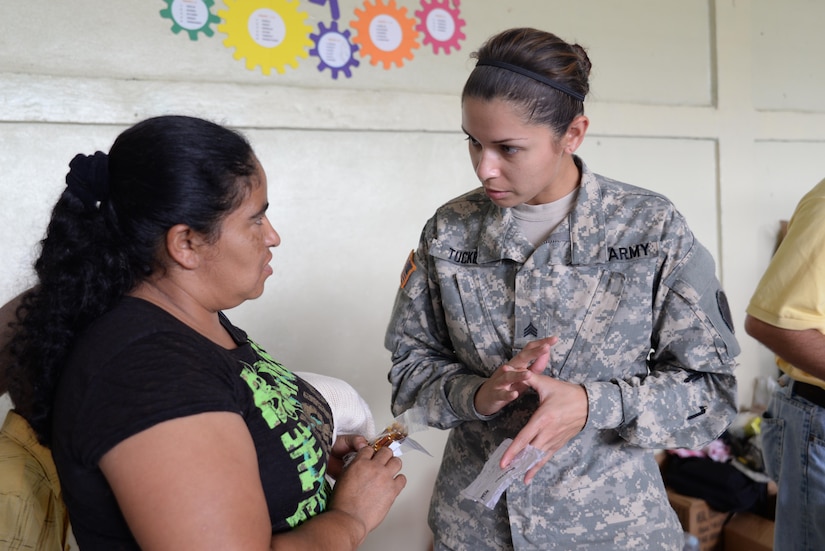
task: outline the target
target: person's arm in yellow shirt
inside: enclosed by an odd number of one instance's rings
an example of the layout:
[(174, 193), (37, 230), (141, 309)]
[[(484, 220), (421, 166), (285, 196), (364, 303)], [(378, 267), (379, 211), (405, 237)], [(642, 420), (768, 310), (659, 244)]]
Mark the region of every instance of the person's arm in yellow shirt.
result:
[(745, 321), (745, 329), (748, 334), (770, 349), (773, 353), (794, 366), (818, 378), (825, 380), (825, 335), (816, 329), (798, 330), (783, 329), (764, 322), (748, 314)]

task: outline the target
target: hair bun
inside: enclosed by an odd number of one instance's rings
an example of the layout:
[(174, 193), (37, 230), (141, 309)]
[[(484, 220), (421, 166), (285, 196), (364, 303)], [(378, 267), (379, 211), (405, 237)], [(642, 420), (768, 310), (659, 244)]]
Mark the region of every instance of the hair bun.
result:
[(77, 154), (69, 164), (70, 170), (66, 176), (66, 184), (71, 193), (81, 200), (88, 211), (96, 210), (100, 202), (105, 201), (109, 194), (108, 154), (98, 151), (91, 155)]

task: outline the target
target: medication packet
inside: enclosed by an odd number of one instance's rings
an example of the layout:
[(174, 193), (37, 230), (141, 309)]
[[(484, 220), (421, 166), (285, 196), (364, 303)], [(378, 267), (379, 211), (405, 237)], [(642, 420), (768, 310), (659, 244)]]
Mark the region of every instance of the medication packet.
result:
[(525, 473), (539, 461), (545, 455), (541, 450), (529, 445), (517, 455), (506, 469), (501, 469), (500, 462), (505, 452), (513, 440), (509, 438), (503, 441), (488, 459), (481, 472), (471, 484), (459, 494), (463, 497), (483, 504), (488, 508), (493, 509), (503, 493), (516, 479), (523, 479)]

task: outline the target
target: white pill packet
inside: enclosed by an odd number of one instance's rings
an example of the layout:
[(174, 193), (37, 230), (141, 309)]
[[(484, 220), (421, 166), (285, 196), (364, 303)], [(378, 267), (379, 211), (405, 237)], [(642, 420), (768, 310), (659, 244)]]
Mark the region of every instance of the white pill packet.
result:
[(463, 497), (484, 504), (488, 509), (493, 509), (503, 493), (516, 479), (522, 479), (527, 471), (532, 467), (544, 456), (544, 452), (539, 449), (529, 445), (517, 455), (506, 469), (500, 468), (500, 460), (513, 440), (507, 437), (498, 447), (487, 460), (481, 472), (471, 484), (459, 493)]

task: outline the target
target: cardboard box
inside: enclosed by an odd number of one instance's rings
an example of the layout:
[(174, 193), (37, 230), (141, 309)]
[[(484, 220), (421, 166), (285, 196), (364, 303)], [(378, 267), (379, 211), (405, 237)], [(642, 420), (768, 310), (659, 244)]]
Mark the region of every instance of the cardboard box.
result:
[(726, 524), (723, 531), (724, 551), (773, 551), (774, 525), (773, 521), (752, 513), (742, 512), (734, 515)]
[(722, 551), (722, 538), (723, 528), (730, 514), (714, 510), (702, 499), (683, 495), (668, 489), (667, 492), (670, 503), (677, 515), (684, 530), (694, 535), (699, 539), (701, 551)]

